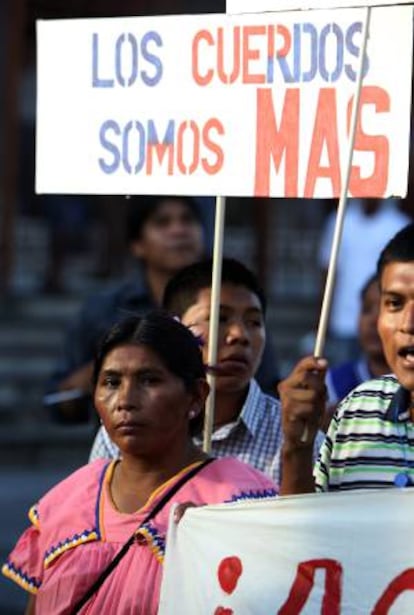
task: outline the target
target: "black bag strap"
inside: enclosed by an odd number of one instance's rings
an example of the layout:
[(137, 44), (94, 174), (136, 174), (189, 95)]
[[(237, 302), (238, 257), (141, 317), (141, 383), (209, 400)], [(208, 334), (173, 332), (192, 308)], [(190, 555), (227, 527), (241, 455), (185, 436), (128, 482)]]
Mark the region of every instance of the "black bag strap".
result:
[(71, 612), (71, 615), (76, 615), (80, 610), (98, 590), (126, 554), (133, 543), (140, 528), (144, 525), (156, 515), (181, 488), (184, 484), (192, 478), (206, 466), (214, 460), (212, 456), (191, 469), (176, 482), (159, 501), (149, 513), (113, 559), (103, 571), (97, 579), (76, 604), (74, 608)]

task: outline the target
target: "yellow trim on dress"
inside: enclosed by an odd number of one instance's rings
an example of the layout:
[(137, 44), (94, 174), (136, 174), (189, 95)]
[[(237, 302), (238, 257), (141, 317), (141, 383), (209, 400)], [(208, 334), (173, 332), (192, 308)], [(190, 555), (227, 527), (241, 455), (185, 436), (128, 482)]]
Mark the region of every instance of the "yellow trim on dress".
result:
[[(181, 470), (156, 488), (150, 495), (145, 503), (137, 510), (131, 513), (124, 513), (118, 509), (112, 497), (110, 486), (115, 466), (120, 460), (115, 458), (108, 467), (104, 480), (105, 485), (111, 503), (114, 509), (121, 514), (135, 515), (142, 513), (163, 490), (170, 486), (171, 483), (181, 478), (181, 476), (188, 472), (195, 467), (202, 464), (204, 460), (194, 462)], [(101, 492), (101, 500), (99, 504), (99, 518), (101, 531), (103, 531), (103, 515), (103, 498)]]
[(179, 479), (184, 474), (188, 472), (192, 469), (202, 464), (205, 460), (200, 460), (202, 461), (197, 461), (187, 466), (181, 470), (179, 472), (163, 483), (152, 492), (147, 501), (137, 512), (140, 512), (148, 506), (155, 498), (159, 493), (173, 482)]
[[(144, 505), (136, 511), (132, 513), (124, 513), (118, 509), (112, 497), (110, 488), (115, 466), (121, 460), (117, 459), (111, 462), (107, 467), (103, 481), (103, 487), (101, 491), (99, 505), (99, 523), (100, 539), (103, 543), (106, 539), (104, 521), (104, 511), (105, 497), (108, 497), (111, 505), (119, 514), (132, 515), (136, 515), (141, 513), (147, 509), (156, 497), (169, 488), (171, 484), (180, 479), (184, 475), (194, 468), (202, 464), (204, 460), (194, 462), (190, 464), (156, 488), (150, 495)], [(156, 529), (154, 526), (154, 532), (151, 531), (152, 527), (139, 526), (135, 531), (135, 535), (143, 535), (149, 548), (159, 563), (162, 564), (164, 560), (164, 538), (156, 533)]]
[(158, 544), (157, 544), (156, 540), (149, 530), (144, 526), (135, 532), (136, 535), (140, 534), (144, 536), (151, 551), (159, 563), (163, 565), (164, 559), (164, 554), (162, 550)]
[(67, 539), (64, 543), (60, 544), (54, 548), (52, 547), (51, 551), (45, 556), (44, 561), (44, 567), (48, 568), (51, 563), (58, 557), (63, 553), (82, 544), (93, 541), (97, 541), (99, 537), (98, 536), (97, 531), (93, 530), (89, 532), (85, 532), (81, 535), (77, 535), (71, 539)]
[(99, 523), (100, 539), (102, 542), (106, 542), (106, 537), (104, 525), (104, 490), (106, 490), (112, 503), (112, 499), (110, 491), (110, 487), (116, 463), (120, 460), (115, 459), (108, 465), (106, 469), (105, 474), (103, 481), (103, 485), (99, 495), (100, 499), (98, 508), (99, 512)]
[(20, 575), (14, 570), (6, 563), (2, 567), (1, 571), (4, 576), (14, 582), (18, 585), (23, 589), (34, 595), (36, 595), (39, 589), (32, 583)]
[(37, 503), (30, 508), (28, 513), (28, 517), (33, 526), (37, 529), (40, 529), (40, 524), (38, 511), (37, 507)]

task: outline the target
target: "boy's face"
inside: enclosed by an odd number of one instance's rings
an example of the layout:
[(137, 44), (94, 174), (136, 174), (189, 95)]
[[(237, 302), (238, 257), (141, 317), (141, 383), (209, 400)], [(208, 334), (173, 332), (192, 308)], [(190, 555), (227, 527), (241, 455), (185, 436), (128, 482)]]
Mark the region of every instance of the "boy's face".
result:
[[(221, 290), (217, 356), (217, 367), (216, 388), (218, 392), (242, 392), (248, 385), (258, 368), (262, 356), (265, 340), (265, 330), (263, 314), (259, 298), (244, 286), (223, 283)], [(208, 340), (211, 293), (211, 288), (205, 288), (198, 293), (196, 301), (182, 316), (182, 322), (192, 330), (194, 334), (201, 336), (204, 342), (203, 351), (204, 362), (208, 361)]]
[(180, 269), (193, 263), (202, 257), (204, 249), (202, 226), (188, 205), (183, 201), (166, 197), (156, 208), (154, 212), (145, 223), (140, 238), (131, 243), (131, 251), (134, 256), (143, 260), (149, 267), (173, 274)]
[(414, 262), (392, 262), (385, 266), (381, 278), (381, 293), (380, 312), (378, 322), (378, 330), (381, 338), (386, 359), (391, 369), (401, 384), (411, 392), (411, 397), (414, 401)]

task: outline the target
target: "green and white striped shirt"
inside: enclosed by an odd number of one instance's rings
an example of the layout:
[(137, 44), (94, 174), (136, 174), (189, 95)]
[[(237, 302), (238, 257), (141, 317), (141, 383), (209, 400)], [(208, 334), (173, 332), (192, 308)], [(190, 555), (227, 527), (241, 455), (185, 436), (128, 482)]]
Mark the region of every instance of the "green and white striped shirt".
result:
[(321, 448), (319, 457), (314, 470), (316, 490), (326, 491), (390, 487), (395, 485), (396, 477), (405, 479), (414, 485), (414, 424), (410, 418), (409, 409), (409, 392), (401, 387), (394, 375), (388, 375), (364, 383), (355, 388), (339, 405), (330, 425), (327, 436)]

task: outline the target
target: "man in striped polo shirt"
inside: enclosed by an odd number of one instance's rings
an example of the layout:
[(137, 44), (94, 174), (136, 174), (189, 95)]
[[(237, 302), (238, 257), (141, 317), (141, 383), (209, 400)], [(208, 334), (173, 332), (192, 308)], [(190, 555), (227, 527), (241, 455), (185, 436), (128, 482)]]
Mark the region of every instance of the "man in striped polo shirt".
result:
[[(388, 243), (380, 255), (377, 266), (381, 297), (378, 329), (386, 359), (393, 373), (365, 382), (356, 388), (340, 403), (332, 420), (313, 472), (316, 491), (327, 491), (414, 485), (414, 224), (410, 224), (397, 233)], [(303, 493), (303, 485), (308, 485), (312, 472), (312, 459), (310, 454), (314, 431), (304, 428), (312, 415), (322, 417), (324, 409), (312, 391), (321, 384), (322, 374), (311, 369), (310, 357), (305, 357), (279, 386), (284, 425), (290, 425), (284, 429), (285, 439), (282, 454), (282, 463), (291, 458), (289, 475), (293, 477), (289, 493)]]
[(342, 401), (333, 419), (314, 471), (316, 489), (322, 491), (414, 485), (414, 224), (410, 224), (396, 234), (388, 243), (380, 255), (377, 266), (381, 295), (378, 328), (387, 361), (393, 373), (364, 383), (356, 388)]

